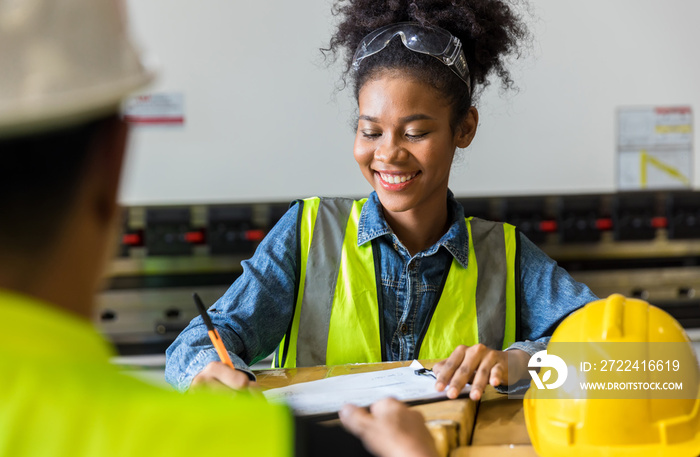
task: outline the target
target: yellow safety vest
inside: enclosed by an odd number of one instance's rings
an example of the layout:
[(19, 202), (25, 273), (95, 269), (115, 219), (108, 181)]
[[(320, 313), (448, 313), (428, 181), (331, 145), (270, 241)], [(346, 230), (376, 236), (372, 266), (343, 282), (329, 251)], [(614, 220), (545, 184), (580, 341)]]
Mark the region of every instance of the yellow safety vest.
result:
[[(310, 198), (299, 202), (302, 206), (297, 222), (298, 260), (299, 269), (295, 310), (287, 332), (280, 344), (273, 360), (273, 367), (291, 367), (379, 362), (387, 359), (384, 353), (382, 294), (380, 285), (381, 269), (377, 240), (357, 246), (359, 218), (366, 199), (358, 201), (339, 198)], [(418, 338), (416, 352), (420, 359), (446, 358), (459, 344), (472, 345), (482, 343), (493, 348), (504, 349), (519, 339), (519, 246), (517, 230), (513, 226), (469, 217), (465, 221), (469, 236), (469, 255), (466, 269), (454, 258), (443, 275), (442, 290), (432, 307), (428, 322)]]
[(141, 456), (155, 457), (232, 455), (281, 457), (294, 455), (294, 426), (292, 414), (285, 406), (267, 403), (263, 398), (242, 392), (236, 394), (200, 392), (185, 395), (149, 384), (122, 373), (108, 361), (114, 351), (87, 322), (47, 304), (12, 292), (0, 290), (0, 322), (4, 323), (0, 336), (0, 455), (17, 457), (50, 456), (80, 457)]

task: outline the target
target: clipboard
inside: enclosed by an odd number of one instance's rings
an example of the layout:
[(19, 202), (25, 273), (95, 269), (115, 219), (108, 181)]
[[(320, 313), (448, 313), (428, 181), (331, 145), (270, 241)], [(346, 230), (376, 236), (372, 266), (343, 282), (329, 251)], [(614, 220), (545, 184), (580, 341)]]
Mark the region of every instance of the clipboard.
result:
[[(361, 407), (366, 407), (383, 398), (392, 397), (411, 405), (448, 400), (445, 392), (436, 392), (435, 387), (435, 378), (431, 370), (427, 369), (415, 359), (410, 366), (380, 371), (342, 375), (268, 390), (263, 393), (269, 401), (287, 404), (296, 415), (310, 421), (337, 419), (339, 411), (345, 403), (351, 403)], [(472, 387), (468, 383), (457, 398), (467, 397)]]

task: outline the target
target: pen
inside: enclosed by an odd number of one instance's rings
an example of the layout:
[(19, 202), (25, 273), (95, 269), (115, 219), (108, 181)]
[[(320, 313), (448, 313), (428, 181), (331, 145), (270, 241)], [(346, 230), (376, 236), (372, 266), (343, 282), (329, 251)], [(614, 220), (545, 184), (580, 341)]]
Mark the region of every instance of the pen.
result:
[(231, 368), (235, 369), (221, 338), (218, 332), (214, 327), (208, 314), (200, 298), (197, 293), (193, 293), (193, 298), (200, 314), (208, 330), (208, 334), (222, 362), (223, 362)]

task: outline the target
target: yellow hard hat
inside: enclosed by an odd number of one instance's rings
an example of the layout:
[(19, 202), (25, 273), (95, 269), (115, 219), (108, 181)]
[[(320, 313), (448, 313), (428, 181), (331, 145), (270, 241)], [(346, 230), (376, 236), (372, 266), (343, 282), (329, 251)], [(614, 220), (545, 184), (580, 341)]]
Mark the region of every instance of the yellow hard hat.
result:
[(700, 386), (697, 361), (690, 341), (681, 325), (668, 313), (641, 300), (632, 299), (616, 294), (602, 300), (592, 302), (568, 316), (557, 328), (551, 338), (549, 349), (553, 343), (571, 342), (594, 343), (677, 343), (684, 361), (690, 361), (690, 386), (693, 398), (654, 398), (654, 395), (645, 393), (646, 398), (574, 398), (565, 389), (543, 390), (532, 383), (524, 398), (524, 410), (527, 429), (535, 450), (541, 457), (558, 456), (683, 456), (694, 457), (700, 455)]
[(126, 8), (122, 0), (32, 0), (28, 1), (0, 1), (0, 66), (2, 73), (0, 80), (0, 137), (4, 137), (75, 124), (117, 111), (120, 103), (130, 93), (152, 80), (153, 73), (143, 62), (140, 54), (129, 38), (126, 23)]

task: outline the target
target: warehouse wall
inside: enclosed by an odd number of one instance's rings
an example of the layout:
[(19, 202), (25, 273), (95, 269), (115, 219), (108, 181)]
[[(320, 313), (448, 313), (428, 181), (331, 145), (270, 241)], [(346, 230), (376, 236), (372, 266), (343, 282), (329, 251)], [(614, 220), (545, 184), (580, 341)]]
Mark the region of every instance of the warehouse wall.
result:
[[(181, 92), (185, 98), (185, 124), (180, 127), (138, 127), (134, 131), (121, 200), (130, 205), (185, 203), (284, 201), (312, 195), (363, 196), (371, 190), (358, 171), (352, 156), (354, 104), (348, 91), (334, 93), (340, 72), (338, 65), (327, 68), (318, 49), (326, 44), (333, 28), (329, 0), (282, 1), (204, 0), (133, 0), (129, 3), (137, 36), (160, 61), (161, 76), (150, 92)], [(458, 196), (473, 196), (613, 192), (616, 187), (616, 109), (621, 106), (650, 105), (691, 105), (695, 111), (700, 107), (700, 61), (694, 48), (700, 37), (696, 21), (700, 14), (700, 2), (684, 0), (596, 0), (581, 2), (564, 0), (532, 0), (531, 28), (535, 36), (532, 50), (512, 67), (519, 91), (501, 95), (498, 83), (491, 86), (481, 98), (478, 138), (454, 166), (451, 187)], [(695, 160), (693, 188), (700, 187), (700, 161)]]

